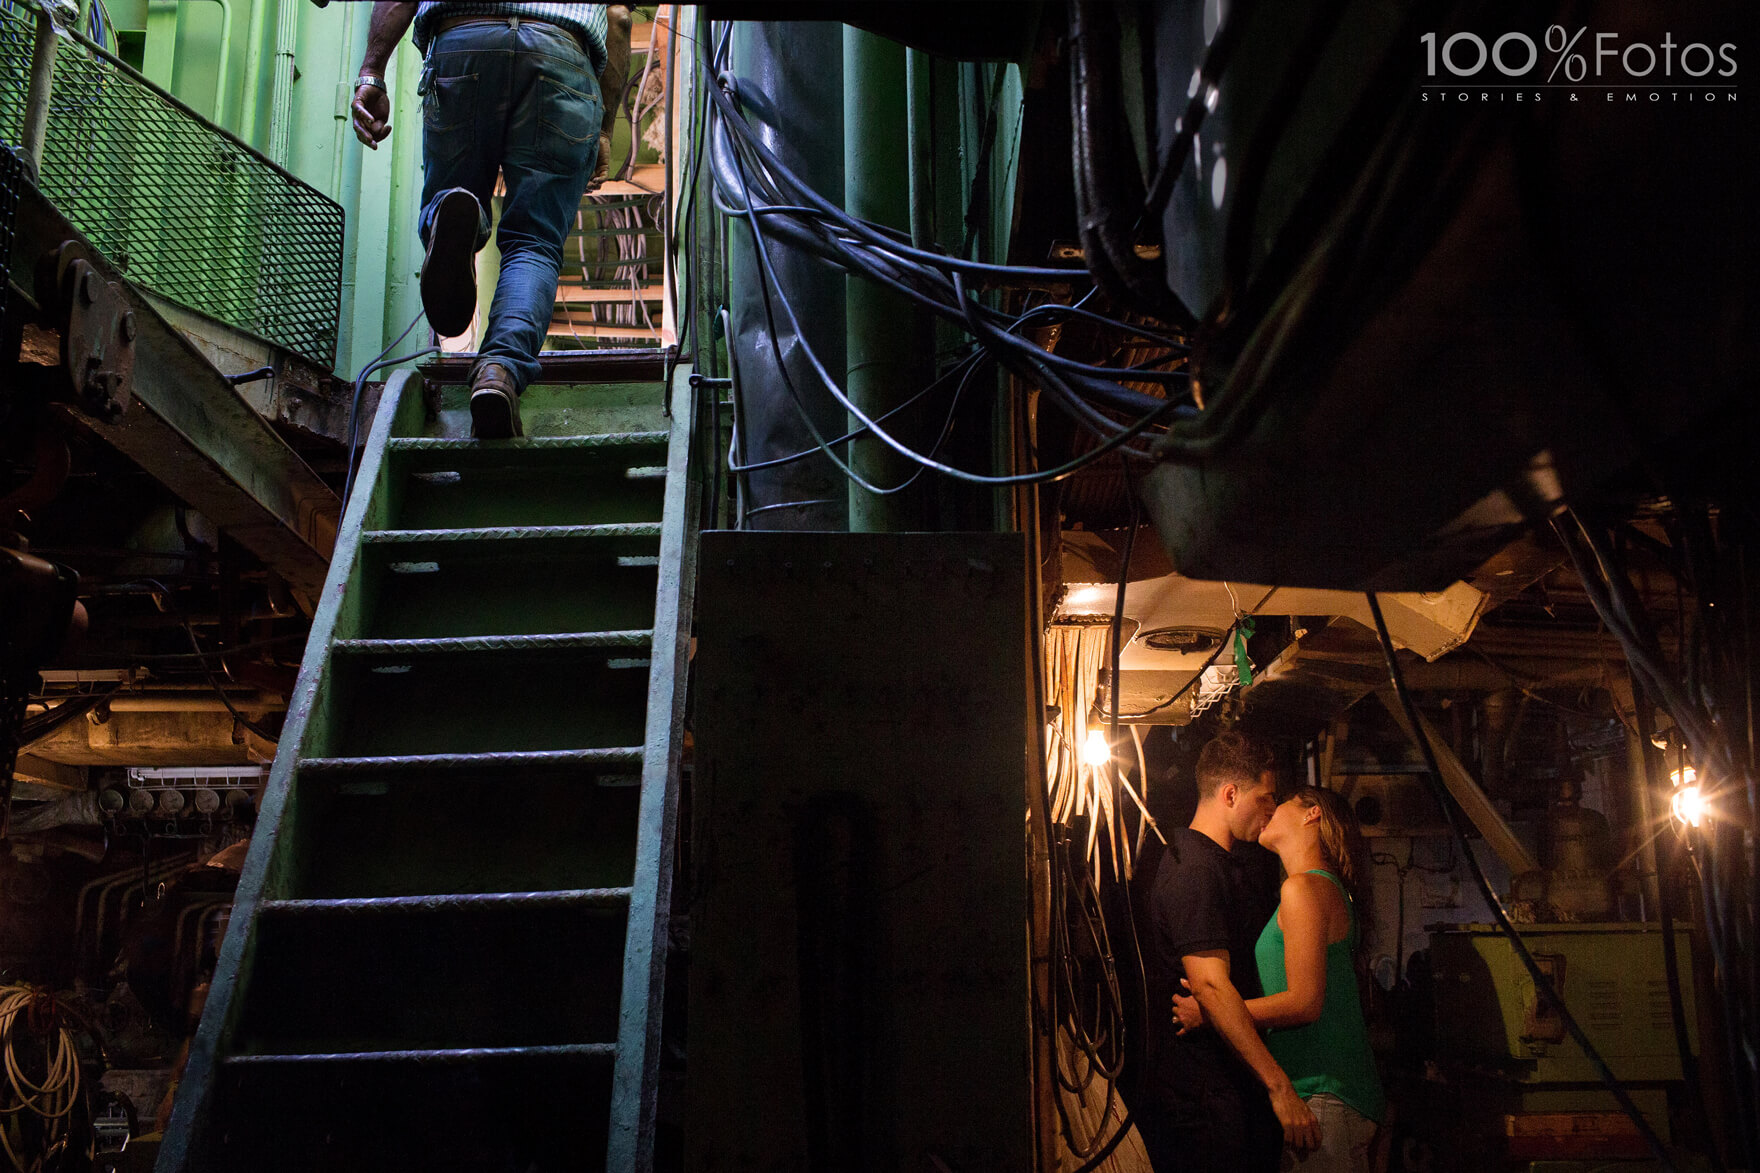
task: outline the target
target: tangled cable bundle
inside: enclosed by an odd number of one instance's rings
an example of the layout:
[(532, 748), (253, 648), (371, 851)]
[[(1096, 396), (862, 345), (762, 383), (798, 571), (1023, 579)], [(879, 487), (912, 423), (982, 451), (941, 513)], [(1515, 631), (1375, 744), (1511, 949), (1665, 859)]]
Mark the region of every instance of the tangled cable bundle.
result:
[(4, 1062), (6, 1081), (0, 1085), (0, 1146), (18, 1173), (34, 1173), (51, 1167), (49, 1161), (65, 1148), (70, 1115), (81, 1090), (79, 1061), (65, 1011), (52, 994), (25, 985), (0, 987), (0, 1055)]

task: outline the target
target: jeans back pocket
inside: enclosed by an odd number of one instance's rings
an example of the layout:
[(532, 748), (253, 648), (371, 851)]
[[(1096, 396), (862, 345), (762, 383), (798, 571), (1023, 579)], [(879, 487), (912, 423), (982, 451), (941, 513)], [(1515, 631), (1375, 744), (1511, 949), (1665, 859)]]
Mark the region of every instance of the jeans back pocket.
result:
[(441, 134), (466, 130), (471, 125), (475, 111), (478, 75), (474, 74), (443, 76), (430, 74), (426, 80), (426, 91), (423, 97), (423, 125), (428, 132)]

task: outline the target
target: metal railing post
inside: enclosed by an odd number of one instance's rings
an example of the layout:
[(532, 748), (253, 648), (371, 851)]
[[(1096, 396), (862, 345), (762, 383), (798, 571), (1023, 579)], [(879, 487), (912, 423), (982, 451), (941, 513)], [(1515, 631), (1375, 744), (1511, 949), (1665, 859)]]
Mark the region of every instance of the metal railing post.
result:
[(57, 47), (57, 36), (51, 16), (45, 7), (36, 10), (36, 26), (21, 143), (25, 157), (29, 161), (33, 182), (40, 177), (48, 114), (53, 84), (53, 70)]

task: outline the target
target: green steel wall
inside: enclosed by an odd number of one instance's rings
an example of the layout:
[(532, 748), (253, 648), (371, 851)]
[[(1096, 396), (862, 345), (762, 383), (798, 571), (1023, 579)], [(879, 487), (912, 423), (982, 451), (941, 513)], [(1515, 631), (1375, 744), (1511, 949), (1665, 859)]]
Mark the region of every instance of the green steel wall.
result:
[[(372, 5), (338, 2), (320, 10), (307, 0), (118, 0), (107, 5), (114, 26), (126, 34), (144, 32), (142, 71), (199, 112), (209, 115), (342, 205), (347, 216), (337, 371), (353, 374), (400, 332), (421, 307), (416, 281), (422, 255), (414, 229), (420, 194), (420, 110), (415, 88), (421, 60), (406, 37), (387, 76), (394, 100), (391, 137), (375, 152), (359, 146), (349, 125), (350, 85), (361, 61)], [(959, 151), (964, 189), (969, 193), (980, 158), (990, 170), (986, 253), (999, 260), (1006, 251), (1015, 200), (1022, 84), (1018, 65), (963, 63), (958, 68), (962, 76)], [(993, 96), (996, 110), (992, 149), (985, 153), (979, 141)], [(689, 100), (689, 67), (679, 62), (680, 100)], [(687, 37), (695, 28), (694, 12), (687, 5), (680, 22)]]

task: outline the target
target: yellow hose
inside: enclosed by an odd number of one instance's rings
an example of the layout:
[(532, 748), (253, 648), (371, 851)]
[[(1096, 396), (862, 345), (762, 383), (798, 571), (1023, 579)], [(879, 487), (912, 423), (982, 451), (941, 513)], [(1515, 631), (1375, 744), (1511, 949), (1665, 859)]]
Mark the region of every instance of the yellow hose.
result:
[[(66, 1029), (52, 995), (26, 986), (0, 986), (0, 1058), (6, 1077), (0, 1085), (0, 1147), (17, 1173), (35, 1173), (43, 1168), (44, 1158), (64, 1140), (69, 1116), (80, 1091), (80, 1065), (71, 1033)], [(50, 1035), (44, 1046), (42, 1083), (31, 1080), (19, 1058), (14, 1027), (21, 1015), (35, 1014), (50, 1020)], [(24, 1144), (23, 1113), (25, 1109), (44, 1120), (42, 1155), (20, 1154)]]

